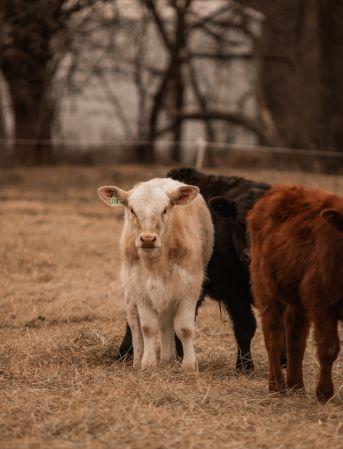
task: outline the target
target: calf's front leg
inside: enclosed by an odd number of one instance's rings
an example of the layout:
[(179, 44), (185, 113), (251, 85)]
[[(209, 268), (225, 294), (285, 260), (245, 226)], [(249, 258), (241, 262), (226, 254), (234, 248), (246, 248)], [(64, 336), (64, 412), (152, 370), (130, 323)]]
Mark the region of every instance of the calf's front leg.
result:
[(193, 341), (195, 330), (195, 316), (196, 300), (192, 301), (188, 300), (180, 301), (174, 320), (175, 331), (178, 337), (181, 341), (183, 349), (183, 359), (182, 366), (185, 371), (197, 371), (197, 362), (195, 354), (193, 345)]
[(140, 303), (138, 306), (139, 315), (141, 327), (144, 343), (144, 349), (141, 367), (143, 370), (157, 366), (157, 361), (155, 343), (155, 338), (158, 333), (159, 329), (159, 318), (157, 312), (151, 308), (148, 304), (144, 303)]
[(171, 362), (175, 359), (175, 333), (174, 329), (173, 316), (171, 312), (169, 313), (167, 312), (160, 315), (160, 327), (161, 349), (161, 364), (167, 364)]
[(256, 321), (247, 295), (240, 297), (237, 295), (231, 302), (229, 297), (225, 302), (225, 306), (232, 320), (233, 324), (234, 332), (237, 343), (238, 349), (236, 365), (236, 370), (241, 372), (248, 373), (252, 372), (254, 369), (254, 365), (251, 354), (251, 342), (256, 330)]

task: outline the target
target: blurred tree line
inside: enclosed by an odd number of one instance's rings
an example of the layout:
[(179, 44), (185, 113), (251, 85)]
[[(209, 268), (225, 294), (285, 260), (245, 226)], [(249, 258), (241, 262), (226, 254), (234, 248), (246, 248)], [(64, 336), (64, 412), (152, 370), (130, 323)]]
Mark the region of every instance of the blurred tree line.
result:
[[(131, 0), (134, 10), (128, 14), (124, 0), (0, 0), (0, 71), (9, 94), (14, 121), (15, 159), (28, 165), (53, 162), (53, 146), (49, 145), (58, 117), (61, 98), (72, 91), (81, 92), (90, 76), (97, 77), (101, 86), (112, 101), (115, 113), (132, 141), (152, 142), (136, 148), (138, 160), (150, 162), (154, 160), (154, 142), (167, 135), (173, 142), (170, 155), (174, 161), (180, 161), (185, 124), (191, 120), (203, 123), (207, 140), (218, 140), (216, 122), (222, 122), (240, 127), (255, 135), (258, 143), (298, 148), (343, 150), (343, 0), (329, 0)], [(256, 72), (251, 90), (242, 97), (235, 110), (230, 103), (220, 107), (213, 101), (214, 91), (207, 88), (199, 63), (209, 66), (222, 61), (230, 71), (230, 61), (251, 61)], [(107, 81), (108, 72), (131, 81), (137, 97), (136, 123), (126, 115), (116, 93)], [(249, 96), (253, 96), (256, 105), (254, 114), (249, 113), (244, 106)], [(6, 137), (6, 128), (0, 102), (0, 136)], [(239, 44), (243, 37), (250, 42), (250, 50)], [(212, 42), (204, 46), (200, 34)], [(156, 40), (156, 49), (151, 52), (151, 40)]]

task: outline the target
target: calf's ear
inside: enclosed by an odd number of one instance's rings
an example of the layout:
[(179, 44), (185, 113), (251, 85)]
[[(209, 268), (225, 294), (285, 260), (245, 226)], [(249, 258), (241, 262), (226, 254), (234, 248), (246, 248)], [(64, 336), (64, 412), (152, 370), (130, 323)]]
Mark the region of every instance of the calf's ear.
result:
[(97, 189), (97, 192), (100, 199), (106, 204), (111, 207), (117, 206), (120, 205), (127, 205), (128, 195), (129, 197), (129, 192), (127, 192), (123, 190), (118, 187), (112, 186), (102, 186)]
[(170, 193), (168, 195), (173, 205), (186, 205), (193, 201), (199, 193), (199, 188), (195, 186), (187, 185), (189, 186), (182, 186)]
[(321, 217), (325, 220), (332, 226), (336, 229), (341, 232), (343, 232), (343, 213), (335, 209), (327, 209), (321, 212)]
[(236, 219), (237, 214), (237, 207), (234, 201), (231, 201), (224, 197), (220, 196), (217, 197), (212, 197), (214, 198), (210, 199), (209, 204), (211, 208), (219, 217)]

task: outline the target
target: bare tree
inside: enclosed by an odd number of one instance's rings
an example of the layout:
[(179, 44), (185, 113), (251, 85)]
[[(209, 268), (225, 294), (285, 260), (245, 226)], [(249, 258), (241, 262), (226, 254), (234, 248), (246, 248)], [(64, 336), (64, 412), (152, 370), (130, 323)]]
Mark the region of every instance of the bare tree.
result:
[[(213, 64), (217, 61), (228, 62), (238, 59), (252, 61), (256, 55), (252, 52), (227, 51), (227, 44), (230, 40), (229, 34), (231, 30), (238, 31), (251, 41), (253, 48), (257, 47), (257, 36), (252, 27), (250, 18), (245, 14), (243, 9), (235, 2), (226, 0), (204, 12), (198, 13), (199, 2), (195, 0), (170, 1), (165, 3), (152, 0), (141, 0), (149, 13), (158, 35), (167, 55), (167, 61), (153, 96), (152, 104), (149, 119), (147, 140), (154, 142), (157, 137), (167, 132), (172, 132), (174, 144), (172, 150), (172, 157), (174, 161), (180, 161), (180, 144), (182, 140), (184, 123), (189, 120), (200, 120), (205, 124), (207, 136), (211, 140), (215, 138), (215, 132), (211, 122), (220, 120), (242, 127), (254, 133), (265, 143), (280, 143), (279, 138), (266, 105), (260, 100), (259, 112), (264, 112), (255, 120), (241, 113), (230, 110), (225, 111), (213, 109), (213, 101), (203, 92), (199, 75), (196, 69), (196, 62), (200, 60)], [(201, 33), (212, 39), (214, 45), (208, 49), (197, 48), (193, 43), (196, 39), (192, 38), (196, 34)], [(187, 106), (187, 92), (190, 88), (198, 106), (190, 110)], [(160, 126), (166, 112), (169, 124)], [(152, 159), (152, 147), (148, 159)], [(230, 109), (232, 105), (226, 105)]]
[(2, 24), (0, 34), (0, 68), (7, 82), (12, 101), (15, 121), (16, 153), (18, 161), (28, 164), (52, 162), (52, 148), (49, 144), (56, 111), (56, 100), (52, 86), (56, 72), (66, 52), (70, 51), (74, 35), (76, 16), (82, 21), (96, 8), (101, 4), (106, 3), (106, 0), (32, 0), (29, 4), (24, 0), (2, 0), (0, 7)]
[[(342, 81), (339, 75), (342, 63), (339, 53), (342, 49), (343, 32), (339, 20), (341, 8), (334, 0), (326, 2), (293, 0), (289, 2), (281, 0), (203, 2), (198, 0), (133, 0), (130, 14), (115, 0), (32, 0), (29, 5), (23, 0), (0, 0), (0, 68), (7, 82), (12, 101), (15, 120), (16, 154), (18, 160), (27, 163), (42, 163), (52, 161), (52, 147), (43, 143), (50, 141), (58, 113), (60, 100), (68, 93), (81, 93), (91, 80), (113, 106), (113, 117), (127, 140), (144, 142), (137, 149), (138, 160), (151, 161), (155, 158), (154, 143), (163, 136), (172, 136), (171, 158), (179, 162), (187, 122), (201, 121), (208, 140), (223, 139), (218, 124), (223, 122), (228, 130), (243, 128), (264, 144), (318, 147), (342, 145), (342, 132), (339, 122), (343, 118)], [(253, 74), (249, 88), (238, 101), (222, 100), (233, 86), (215, 85), (207, 69), (215, 67), (228, 74), (238, 60)], [(135, 99), (134, 106), (128, 109), (126, 99), (117, 88), (117, 83), (126, 83)], [(256, 106), (255, 115), (244, 106), (252, 100)], [(265, 17), (250, 9), (246, 5), (256, 7)], [(317, 27), (326, 33), (316, 33)], [(242, 40), (250, 45), (241, 45)]]
[(343, 120), (343, 79), (341, 75), (343, 67), (343, 2), (339, 0), (316, 1), (294, 0), (290, 1), (280, 0), (240, 0), (241, 4), (253, 7), (265, 14), (264, 30), (260, 45), (261, 58), (260, 77), (261, 96), (272, 115), (275, 125), (283, 143), (290, 147), (321, 149), (334, 148), (343, 152), (343, 133), (341, 124)]

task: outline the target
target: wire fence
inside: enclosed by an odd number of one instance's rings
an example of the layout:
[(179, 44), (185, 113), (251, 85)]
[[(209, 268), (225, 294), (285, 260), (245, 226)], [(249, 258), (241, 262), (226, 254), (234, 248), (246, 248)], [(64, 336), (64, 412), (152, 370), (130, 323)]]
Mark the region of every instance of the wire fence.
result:
[(213, 141), (208, 141), (203, 139), (191, 140), (185, 140), (178, 142), (170, 140), (158, 140), (154, 141), (138, 140), (110, 140), (85, 142), (75, 139), (26, 139), (0, 138), (0, 145), (9, 147), (17, 145), (30, 146), (35, 145), (39, 145), (57, 147), (63, 146), (68, 147), (82, 148), (93, 147), (111, 147), (115, 148), (145, 146), (157, 145), (161, 147), (165, 146), (168, 147), (177, 144), (184, 147), (193, 147), (205, 146), (209, 148), (228, 149), (236, 149), (242, 151), (250, 151), (258, 149), (260, 151), (278, 154), (292, 154), (308, 156), (335, 157), (343, 158), (343, 150), (342, 152), (329, 149), (319, 150), (300, 148), (278, 147), (253, 144), (243, 144), (223, 142)]
[(267, 146), (252, 144), (245, 144), (210, 141), (201, 138), (177, 142), (170, 140), (158, 140), (154, 142), (143, 140), (111, 140), (84, 142), (74, 139), (24, 139), (0, 138), (0, 153), (6, 152), (10, 158), (19, 145), (22, 151), (29, 151), (33, 146), (49, 148), (56, 153), (58, 162), (63, 162), (64, 158), (68, 164), (69, 155), (77, 153), (80, 161), (85, 154), (94, 155), (93, 162), (95, 163), (112, 159), (113, 162), (119, 162), (129, 154), (129, 150), (139, 149), (144, 155), (144, 151), (153, 147), (155, 152), (161, 156), (164, 161), (168, 158), (170, 149), (177, 144), (180, 146), (181, 162), (187, 162), (193, 164), (200, 170), (208, 161), (213, 161), (213, 156), (219, 152), (222, 157), (236, 157), (256, 160), (260, 159), (273, 158), (274, 163), (277, 159), (288, 160), (317, 161), (343, 170), (343, 152), (330, 149), (319, 150), (315, 149), (279, 147)]

